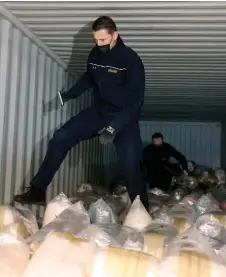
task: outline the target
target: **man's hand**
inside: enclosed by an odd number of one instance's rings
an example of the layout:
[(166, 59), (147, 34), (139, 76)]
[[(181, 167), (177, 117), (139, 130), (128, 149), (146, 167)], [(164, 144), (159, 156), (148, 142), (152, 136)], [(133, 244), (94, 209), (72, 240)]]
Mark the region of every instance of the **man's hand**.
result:
[(109, 144), (113, 143), (113, 141), (115, 137), (116, 133), (114, 129), (110, 126), (108, 126), (106, 127), (97, 133), (99, 133), (99, 135), (100, 143), (103, 144)]

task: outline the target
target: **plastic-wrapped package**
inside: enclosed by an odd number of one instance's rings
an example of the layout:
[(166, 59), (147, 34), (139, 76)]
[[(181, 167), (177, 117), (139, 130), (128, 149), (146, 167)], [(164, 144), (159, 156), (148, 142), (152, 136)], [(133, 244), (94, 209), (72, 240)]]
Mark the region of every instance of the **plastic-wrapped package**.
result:
[(6, 205), (0, 205), (0, 226), (6, 226), (16, 222), (20, 221), (20, 214), (14, 207)]
[(37, 232), (39, 229), (36, 217), (35, 216), (32, 212), (32, 211), (25, 207), (21, 205), (17, 205), (15, 208), (20, 214), (20, 219), (22, 220), (26, 227), (30, 235), (31, 235)]
[(27, 245), (24, 240), (19, 240), (18, 238), (11, 234), (3, 233), (4, 232), (0, 233), (0, 276), (3, 277), (21, 277), (21, 275), (28, 264), (29, 260), (29, 249)]
[(38, 249), (45, 238), (50, 232), (54, 231), (63, 232), (67, 232), (75, 235), (77, 234), (87, 227), (90, 223), (89, 215), (88, 214), (83, 205), (81, 201), (79, 201), (71, 206), (71, 207), (63, 211), (57, 218), (46, 225), (33, 235), (27, 238), (27, 240), (26, 240), (30, 247), (32, 255), (37, 249)]
[(170, 226), (166, 224), (155, 222), (153, 221), (148, 227), (144, 233), (143, 235), (144, 237), (144, 242), (143, 251), (160, 259), (163, 257), (164, 249), (176, 235), (177, 234), (177, 230), (174, 226)]
[(215, 172), (211, 169), (207, 169), (207, 168), (203, 170), (202, 170), (201, 174), (198, 175), (197, 178), (198, 181), (200, 186), (203, 188), (210, 188), (216, 186), (218, 183), (218, 179), (215, 174)]
[(112, 209), (101, 197), (100, 199), (90, 205), (89, 212), (91, 223), (103, 223), (107, 224), (112, 223), (117, 223), (117, 218)]
[(86, 227), (86, 228), (77, 234), (77, 237), (91, 241), (95, 241), (96, 244), (100, 247), (105, 247), (110, 245), (113, 246), (120, 246), (118, 242), (111, 236), (106, 232), (97, 226), (93, 224), (90, 225)]
[(61, 213), (72, 205), (71, 201), (66, 197), (64, 193), (63, 194), (62, 192), (58, 195), (48, 203), (48, 204), (45, 211), (43, 221), (43, 226), (47, 225), (49, 223), (55, 219)]
[(170, 216), (168, 215), (169, 207), (165, 205), (163, 207), (159, 209), (155, 212), (152, 214), (153, 218), (155, 221), (155, 222), (168, 224), (172, 224), (172, 220)]
[(193, 192), (188, 195), (187, 195), (181, 199), (182, 200), (178, 203), (188, 205), (192, 206), (196, 204), (200, 197), (201, 197), (203, 193), (201, 190), (197, 190)]
[(84, 277), (88, 275), (86, 275), (87, 265), (92, 261), (96, 248), (95, 244), (79, 239), (70, 234), (66, 233), (56, 232), (51, 232), (46, 238), (38, 250), (35, 252), (23, 274), (22, 277), (50, 277), (55, 276), (60, 277), (68, 276)]
[(149, 191), (149, 192), (158, 196), (168, 196), (170, 195), (164, 192), (160, 189), (156, 188), (154, 188)]
[(92, 191), (92, 185), (88, 183), (83, 183), (85, 184), (81, 184), (77, 190), (78, 193), (82, 193), (88, 191)]
[(126, 208), (130, 206), (131, 204), (130, 198), (126, 187), (122, 186), (118, 185), (120, 186), (117, 186), (113, 193), (113, 197), (114, 195), (120, 197), (121, 201), (126, 207)]
[(215, 211), (220, 211), (220, 209), (217, 202), (215, 200), (210, 193), (203, 195), (199, 198), (194, 207), (198, 214), (199, 215), (201, 215), (208, 212)]
[(94, 277), (128, 277), (155, 277), (162, 276), (157, 273), (159, 272), (158, 265), (158, 261), (156, 258), (144, 253), (136, 251), (120, 248), (110, 247), (106, 249), (99, 249), (97, 254), (94, 259), (92, 265), (90, 269), (90, 273), (87, 274), (87, 276)]
[(168, 272), (165, 276), (172, 277), (184, 276), (189, 277), (220, 277), (224, 276), (226, 272), (225, 268), (221, 262), (218, 258), (214, 251), (209, 245), (207, 240), (197, 232), (192, 232), (186, 236), (184, 235), (177, 239), (179, 240), (174, 240), (166, 249), (165, 256), (161, 263), (161, 267), (163, 272)]
[(149, 213), (152, 215), (153, 214), (163, 206), (163, 205), (159, 200), (153, 199), (149, 199)]
[(188, 205), (179, 204), (177, 205), (176, 205), (168, 211), (168, 215), (171, 217), (172, 221), (172, 222), (176, 227), (178, 233), (182, 233), (186, 231), (187, 229), (191, 227), (192, 223), (195, 221), (197, 216), (193, 208), (192, 208)]
[(196, 178), (192, 176), (187, 176), (184, 174), (182, 174), (178, 176), (175, 179), (175, 184), (180, 185), (178, 186), (188, 188), (189, 191), (191, 191), (195, 190), (198, 186), (198, 182)]
[(189, 190), (185, 187), (178, 187), (180, 188), (176, 188), (171, 194), (168, 202), (170, 204), (175, 204), (182, 200), (185, 196), (189, 194)]
[(73, 203), (75, 203), (79, 201), (82, 201), (84, 204), (85, 209), (88, 210), (91, 204), (95, 202), (99, 199), (98, 195), (97, 195), (92, 191), (86, 191), (84, 192), (78, 193), (77, 192), (75, 197), (68, 199)]
[(226, 242), (226, 237), (225, 220), (225, 214), (222, 212), (215, 211), (217, 212), (213, 212), (202, 215), (198, 218), (195, 224), (196, 228), (200, 231), (201, 234), (207, 237), (210, 243), (214, 248), (218, 249), (223, 246)]
[(225, 176), (225, 171), (222, 169), (217, 169), (214, 171), (216, 178), (217, 176), (218, 182), (218, 184), (221, 185), (226, 183)]
[(143, 247), (144, 240), (142, 234), (143, 233), (138, 232), (132, 228), (127, 227), (116, 224), (98, 224), (97, 226), (106, 233), (117, 241), (118, 245), (124, 248), (140, 251), (142, 251)]
[(145, 228), (152, 222), (152, 218), (143, 205), (141, 201), (139, 196), (137, 196), (133, 202), (131, 206), (123, 224), (123, 226), (125, 226), (133, 228), (139, 231), (141, 231)]

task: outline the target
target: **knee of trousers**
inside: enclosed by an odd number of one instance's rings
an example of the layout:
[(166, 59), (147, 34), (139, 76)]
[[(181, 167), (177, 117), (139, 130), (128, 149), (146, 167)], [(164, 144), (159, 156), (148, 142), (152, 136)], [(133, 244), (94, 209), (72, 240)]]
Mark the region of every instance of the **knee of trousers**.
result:
[(61, 149), (68, 148), (68, 150), (71, 146), (71, 137), (68, 131), (66, 130), (57, 130), (54, 134), (52, 138), (49, 143), (50, 147), (55, 147), (59, 150)]

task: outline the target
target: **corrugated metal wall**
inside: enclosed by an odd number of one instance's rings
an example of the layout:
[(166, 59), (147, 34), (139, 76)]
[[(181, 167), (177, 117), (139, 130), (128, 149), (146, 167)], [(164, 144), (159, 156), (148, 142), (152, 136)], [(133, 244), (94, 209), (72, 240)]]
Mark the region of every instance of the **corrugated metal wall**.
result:
[[(57, 89), (66, 88), (72, 84), (73, 78), (57, 63), (18, 29), (0, 15), (0, 80), (1, 88), (0, 93), (1, 97), (0, 108), (0, 203), (7, 203), (11, 202), (13, 195), (18, 192), (24, 182), (28, 184), (30, 179), (36, 172), (46, 152), (47, 144), (55, 129), (68, 119), (72, 114), (76, 114), (80, 109), (89, 104), (91, 100), (89, 95), (85, 94), (81, 99), (67, 104), (62, 108), (55, 97)], [(83, 181), (92, 180), (96, 182), (100, 181), (100, 171), (96, 172), (102, 164), (102, 150), (97, 139), (89, 141), (83, 142), (70, 153), (61, 167), (48, 191), (48, 200), (63, 190), (68, 195), (72, 195), (76, 185)]]
[(191, 159), (200, 164), (208, 166), (219, 167), (221, 163), (221, 123), (183, 122), (144, 122), (144, 121), (140, 123), (140, 127), (142, 139), (145, 145), (150, 143), (152, 134), (156, 132), (161, 132), (163, 135), (166, 141), (170, 143), (185, 155), (187, 159)]
[[(162, 133), (164, 137), (166, 142), (168, 142), (185, 155), (187, 159), (190, 159), (202, 165), (214, 167), (221, 167), (221, 124), (219, 123), (188, 122), (182, 122), (140, 121), (140, 130), (143, 143), (144, 147), (148, 144), (150, 144), (153, 133), (158, 132)], [(113, 147), (105, 147), (104, 152), (104, 160), (106, 176), (105, 177), (106, 182), (109, 182), (117, 170), (117, 158), (115, 150)]]

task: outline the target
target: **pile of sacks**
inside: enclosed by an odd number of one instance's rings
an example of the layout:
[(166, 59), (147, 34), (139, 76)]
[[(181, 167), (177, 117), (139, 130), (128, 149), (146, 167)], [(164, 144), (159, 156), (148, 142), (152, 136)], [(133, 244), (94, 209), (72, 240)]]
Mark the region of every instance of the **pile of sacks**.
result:
[[(188, 195), (176, 203), (166, 203), (148, 213), (141, 202), (138, 195), (132, 204), (128, 200), (128, 194), (125, 188), (119, 186), (111, 196), (105, 192), (89, 185), (82, 185), (73, 199), (68, 198), (62, 193), (49, 202), (46, 208), (42, 224), (39, 230), (35, 218), (29, 210), (3, 206), (0, 212), (0, 276), (5, 277), (63, 277), (67, 276), (82, 277), (198, 277), (223, 277), (226, 273), (226, 228), (226, 215), (219, 207), (210, 194), (198, 195)], [(14, 227), (22, 224), (23, 229)]]

